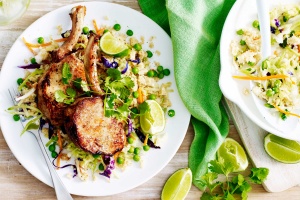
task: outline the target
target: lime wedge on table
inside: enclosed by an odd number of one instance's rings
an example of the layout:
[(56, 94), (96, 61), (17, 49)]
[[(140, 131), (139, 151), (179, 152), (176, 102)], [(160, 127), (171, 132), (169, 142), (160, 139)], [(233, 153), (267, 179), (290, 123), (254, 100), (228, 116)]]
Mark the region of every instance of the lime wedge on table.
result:
[(285, 163), (296, 163), (300, 162), (300, 143), (296, 141), (291, 140), (282, 138), (272, 134), (269, 134), (265, 137), (264, 142), (264, 146), (266, 151), (271, 157), (280, 162)]
[(169, 178), (165, 184), (162, 191), (161, 198), (163, 200), (182, 200), (185, 198), (189, 191), (191, 187), (192, 179), (192, 173), (190, 169), (188, 168), (184, 168), (177, 171), (169, 177)]
[(231, 162), (234, 167), (234, 172), (237, 172), (242, 171), (246, 169), (248, 165), (248, 161), (247, 156), (242, 146), (236, 141), (230, 138), (226, 138), (220, 147), (217, 152), (217, 157), (218, 159), (222, 157), (226, 162)]
[(147, 134), (155, 134), (160, 132), (164, 130), (165, 126), (165, 118), (164, 113), (160, 105), (154, 100), (146, 100), (145, 102), (147, 103), (150, 108), (150, 110), (140, 117), (140, 121), (141, 127), (143, 132)]
[(100, 47), (103, 52), (109, 55), (115, 56), (117, 57), (121, 57), (125, 56), (129, 54), (129, 49), (125, 42), (113, 36), (110, 32), (107, 32), (101, 37), (100, 42)]

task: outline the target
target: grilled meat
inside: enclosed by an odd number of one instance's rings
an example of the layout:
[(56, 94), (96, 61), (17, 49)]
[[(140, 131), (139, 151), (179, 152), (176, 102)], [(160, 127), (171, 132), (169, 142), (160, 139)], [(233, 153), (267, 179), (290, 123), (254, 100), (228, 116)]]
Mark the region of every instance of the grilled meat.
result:
[(72, 20), (72, 29), (70, 35), (60, 48), (52, 53), (52, 59), (56, 62), (57, 62), (63, 58), (72, 51), (73, 48), (77, 42), (81, 34), (84, 23), (84, 18), (86, 14), (86, 7), (84, 6), (79, 6), (72, 8), (70, 15), (70, 16)]
[(94, 94), (98, 95), (103, 93), (102, 89), (100, 87), (98, 75), (97, 70), (97, 63), (99, 60), (98, 52), (99, 50), (99, 46), (98, 44), (99, 38), (100, 37), (92, 33), (90, 35), (89, 41), (86, 47), (84, 55), (84, 62), (86, 74), (87, 79), (91, 88), (95, 93)]
[(67, 133), (70, 139), (77, 145), (84, 150), (89, 152), (93, 154), (99, 154), (112, 155), (121, 150), (122, 150), (126, 143), (126, 136), (123, 123), (114, 118), (108, 118), (104, 116), (103, 100), (99, 97), (86, 97), (77, 100), (74, 104), (65, 109), (65, 116), (66, 118), (64, 126)]
[[(63, 124), (64, 118), (64, 109), (69, 105), (62, 103), (60, 103), (55, 100), (55, 92), (58, 90), (62, 90), (64, 93), (68, 87), (73, 87), (72, 81), (77, 78), (81, 78), (84, 81), (86, 81), (83, 62), (77, 58), (74, 54), (65, 57), (64, 59), (57, 63), (52, 63), (49, 68), (40, 79), (37, 86), (37, 102), (38, 108), (42, 111), (46, 118), (50, 120), (51, 124), (55, 126), (59, 126)], [(72, 76), (69, 82), (71, 84), (64, 84), (62, 80), (62, 69), (64, 63), (68, 63)]]

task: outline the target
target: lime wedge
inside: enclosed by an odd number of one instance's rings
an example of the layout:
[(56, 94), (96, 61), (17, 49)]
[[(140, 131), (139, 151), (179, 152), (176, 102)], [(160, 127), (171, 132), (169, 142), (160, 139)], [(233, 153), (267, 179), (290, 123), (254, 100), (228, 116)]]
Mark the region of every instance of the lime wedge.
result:
[(101, 37), (100, 42), (100, 47), (103, 52), (109, 55), (115, 56), (117, 57), (121, 57), (125, 56), (129, 54), (129, 49), (127, 45), (122, 41), (115, 37), (109, 32), (107, 32)]
[(234, 172), (237, 172), (242, 171), (246, 169), (248, 165), (248, 161), (247, 156), (242, 146), (236, 141), (230, 138), (226, 138), (220, 147), (217, 152), (217, 159), (221, 158), (221, 157), (227, 162), (231, 162), (234, 168)]
[(272, 134), (269, 134), (265, 137), (264, 142), (264, 147), (266, 151), (271, 157), (280, 162), (285, 163), (296, 163), (300, 162), (300, 143), (296, 141), (291, 140), (282, 138)]
[(160, 132), (164, 130), (165, 126), (165, 118), (164, 113), (160, 105), (154, 100), (146, 100), (146, 102), (149, 106), (150, 107), (150, 111), (146, 112), (145, 114), (140, 117), (140, 122), (142, 131), (147, 134), (155, 134)]
[(189, 191), (191, 187), (192, 179), (192, 173), (190, 169), (188, 168), (184, 168), (177, 171), (171, 175), (165, 184), (163, 188), (161, 196), (161, 200), (182, 200), (185, 198)]

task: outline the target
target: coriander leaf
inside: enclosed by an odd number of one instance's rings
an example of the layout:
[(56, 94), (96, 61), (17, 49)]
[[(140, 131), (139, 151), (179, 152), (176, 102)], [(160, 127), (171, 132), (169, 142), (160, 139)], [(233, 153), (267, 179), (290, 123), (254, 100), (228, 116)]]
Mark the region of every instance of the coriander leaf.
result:
[(119, 70), (111, 68), (110, 67), (107, 71), (108, 76), (111, 77), (112, 80), (120, 80), (121, 78), (121, 72)]
[(120, 99), (124, 100), (130, 96), (130, 90), (126, 88), (120, 88), (119, 93), (119, 95)]
[(240, 186), (241, 185), (242, 185), (245, 179), (244, 179), (243, 175), (239, 174), (237, 176), (233, 177), (232, 182)]
[(143, 103), (139, 105), (139, 107), (140, 115), (144, 115), (145, 113), (150, 111), (150, 106), (149, 108), (148, 102), (147, 104), (145, 100)]
[(213, 160), (208, 163), (212, 166), (209, 166), (209, 169), (213, 172), (220, 174), (224, 174), (227, 178), (228, 176), (228, 174), (234, 171), (234, 168), (231, 162), (224, 162), (226, 161), (222, 158), (217, 159), (219, 160)]
[(67, 98), (69, 99), (65, 99), (63, 102), (66, 104), (70, 104), (74, 102), (74, 98)]
[(69, 82), (68, 82), (71, 78), (72, 76), (69, 65), (68, 63), (63, 63), (62, 76), (62, 80), (64, 84), (69, 84)]
[(89, 90), (87, 82), (82, 80), (81, 78), (76, 78), (73, 82), (73, 84), (76, 88), (85, 92), (89, 92), (91, 90)]
[(67, 97), (67, 96), (62, 90), (59, 90), (55, 91), (55, 100), (58, 102), (63, 102)]
[(224, 199), (227, 200), (235, 200), (234, 196), (227, 191), (225, 194)]
[(209, 189), (210, 193), (212, 193), (216, 187), (217, 187), (221, 184), (223, 183), (218, 182), (214, 181), (218, 178), (218, 174), (213, 172), (207, 172), (206, 174), (202, 176), (201, 180), (200, 180), (202, 184), (207, 186)]
[(68, 87), (66, 90), (67, 95), (68, 95), (73, 98), (75, 98), (76, 94), (76, 91), (72, 88)]
[(249, 176), (252, 182), (256, 183), (257, 184), (262, 184), (262, 183), (267, 177), (269, 173), (269, 169), (265, 168), (252, 168), (251, 170), (251, 174)]
[(211, 200), (213, 197), (210, 193), (206, 192), (204, 192), (200, 198), (200, 200)]
[(133, 88), (135, 84), (134, 83), (130, 77), (125, 77), (121, 79), (121, 82), (124, 83), (125, 86), (130, 89), (131, 88)]

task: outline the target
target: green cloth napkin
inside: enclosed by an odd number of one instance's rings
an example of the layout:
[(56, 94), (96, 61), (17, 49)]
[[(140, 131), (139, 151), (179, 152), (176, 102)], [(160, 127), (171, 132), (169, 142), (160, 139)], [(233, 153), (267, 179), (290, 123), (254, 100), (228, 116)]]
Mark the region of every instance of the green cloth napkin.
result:
[(222, 28), (227, 15), (235, 0), (165, 0), (138, 0), (140, 6), (144, 14), (151, 18), (162, 27), (165, 31), (171, 35), (174, 50), (175, 76), (177, 87), (182, 100), (192, 116), (191, 120), (195, 131), (195, 136), (190, 148), (189, 157), (189, 165), (193, 174), (193, 184), (200, 189), (205, 189), (200, 180), (202, 176), (207, 170), (207, 165), (209, 161), (215, 159), (215, 153), (227, 135), (229, 130), (228, 116), (221, 102), (222, 96), (218, 83), (220, 68), (220, 58), (219, 45)]

